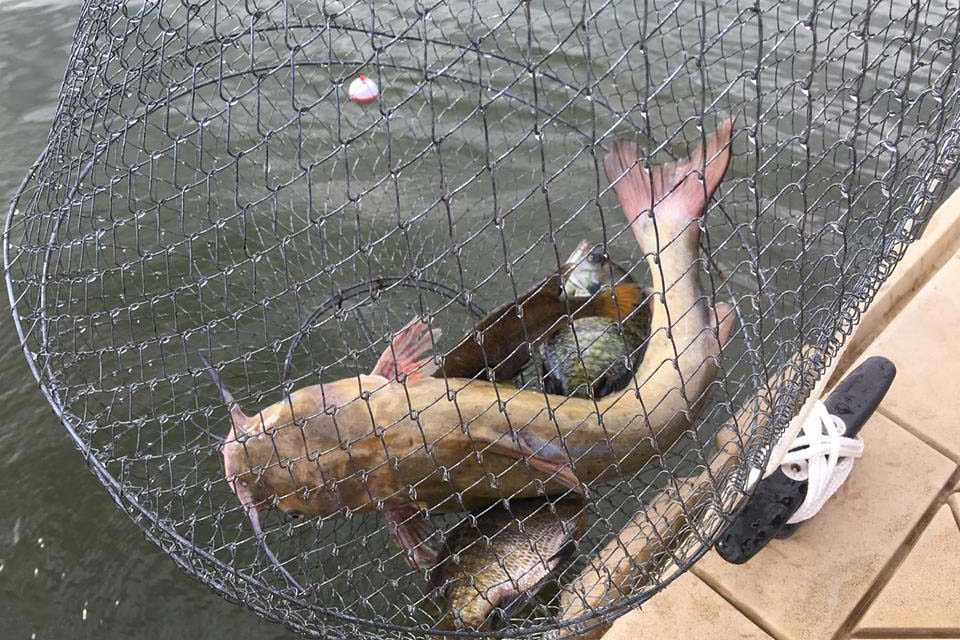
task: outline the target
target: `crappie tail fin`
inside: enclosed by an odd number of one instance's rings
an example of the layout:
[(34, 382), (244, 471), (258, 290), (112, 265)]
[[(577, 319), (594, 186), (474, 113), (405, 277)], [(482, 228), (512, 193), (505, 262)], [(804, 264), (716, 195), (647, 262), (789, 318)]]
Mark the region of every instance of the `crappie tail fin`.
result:
[(687, 159), (648, 167), (641, 158), (637, 143), (618, 139), (604, 158), (605, 173), (615, 192), (640, 246), (645, 252), (654, 253), (662, 246), (688, 230), (689, 243), (696, 243), (699, 238), (699, 228), (694, 222), (704, 215), (708, 202), (724, 177), (731, 155), (730, 142), (735, 118), (730, 118), (722, 123), (715, 133)]
[(373, 368), (371, 375), (379, 375), (391, 382), (398, 381), (415, 380), (432, 376), (438, 369), (436, 362), (427, 355), (442, 334), (439, 328), (431, 328), (424, 318), (418, 317), (397, 332)]

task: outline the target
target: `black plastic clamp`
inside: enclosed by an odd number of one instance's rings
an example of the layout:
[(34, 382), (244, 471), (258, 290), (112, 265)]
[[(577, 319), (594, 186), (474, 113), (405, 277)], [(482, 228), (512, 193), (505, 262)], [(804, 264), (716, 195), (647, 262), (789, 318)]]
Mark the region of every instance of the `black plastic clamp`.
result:
[[(773, 539), (789, 537), (799, 525), (786, 523), (804, 502), (808, 482), (792, 480), (779, 469), (760, 481), (740, 513), (727, 527), (714, 546), (721, 557), (734, 564), (742, 564), (750, 559)], [(857, 434), (879, 405), (891, 385), (896, 374), (895, 365), (886, 358), (876, 356), (868, 359), (846, 376), (823, 403), (828, 411), (842, 419), (846, 427), (845, 436), (852, 437)]]

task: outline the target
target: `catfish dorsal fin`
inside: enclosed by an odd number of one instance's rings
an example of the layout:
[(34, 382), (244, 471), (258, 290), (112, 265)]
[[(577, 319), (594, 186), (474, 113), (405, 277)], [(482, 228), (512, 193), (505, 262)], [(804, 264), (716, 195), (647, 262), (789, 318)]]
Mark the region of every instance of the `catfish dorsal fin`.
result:
[(441, 335), (440, 329), (436, 328), (431, 329), (424, 318), (416, 318), (396, 333), (391, 341), (378, 360), (370, 375), (379, 375), (391, 382), (415, 381), (419, 379), (432, 376), (438, 367), (434, 360), (426, 355)]

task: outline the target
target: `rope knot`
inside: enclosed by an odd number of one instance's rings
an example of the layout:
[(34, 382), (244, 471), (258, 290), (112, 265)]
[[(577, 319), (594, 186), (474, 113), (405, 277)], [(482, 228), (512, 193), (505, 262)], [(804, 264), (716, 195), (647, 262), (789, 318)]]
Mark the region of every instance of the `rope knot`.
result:
[(787, 523), (792, 524), (806, 520), (818, 513), (827, 501), (842, 485), (852, 471), (854, 460), (863, 455), (864, 443), (860, 437), (845, 437), (846, 426), (840, 418), (829, 413), (824, 404), (817, 399), (791, 447), (780, 463), (781, 470), (788, 478), (798, 481), (806, 480), (808, 485), (805, 500)]

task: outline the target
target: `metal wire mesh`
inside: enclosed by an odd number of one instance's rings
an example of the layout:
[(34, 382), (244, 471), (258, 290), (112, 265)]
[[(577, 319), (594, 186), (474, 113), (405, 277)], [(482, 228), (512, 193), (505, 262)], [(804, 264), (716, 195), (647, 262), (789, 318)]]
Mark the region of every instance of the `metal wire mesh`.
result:
[[(656, 451), (637, 467), (614, 458), (583, 499), (522, 461), (492, 463), (494, 450), (460, 452), (486, 470), (468, 488), (451, 482), (457, 467), (425, 468), (402, 488), (419, 515), (454, 558), (489, 553), (495, 567), (511, 520), (526, 520), (528, 540), (545, 513), (555, 534), (564, 514), (570, 561), (553, 565), (540, 592), (482, 625), (452, 624), (446, 634), (507, 636), (581, 633), (649, 597), (703, 554), (738, 503), (748, 461), (757, 466), (927, 217), (956, 170), (958, 7), (952, 2), (662, 0), (547, 3), (450, 0), (380, 2), (91, 0), (84, 5), (49, 142), (21, 187), (7, 221), (4, 264), (13, 313), (31, 371), (114, 501), (180, 565), (224, 595), (306, 634), (333, 638), (426, 635), (450, 619), (449, 589), (436, 567), (411, 566), (408, 552), (396, 543), (383, 501), (295, 520), (278, 493), (260, 505), (264, 536), (278, 561), (271, 561), (234, 494), (221, 451), (232, 417), (197, 356), (205, 353), (248, 416), (285, 402), (295, 388), (368, 374), (396, 332), (419, 316), (445, 332), (430, 352), (442, 356), (484, 316), (561, 269), (581, 237), (597, 244), (641, 282), (651, 278), (602, 165), (615, 138), (635, 139), (654, 166), (686, 156), (734, 113), (731, 166), (703, 221), (697, 270), (709, 302), (733, 301), (737, 325), (712, 378), (680, 408), (691, 424), (671, 439), (644, 438)], [(456, 432), (488, 420), (513, 437), (527, 426), (509, 423), (523, 405), (540, 402), (537, 420), (555, 421), (573, 404), (543, 393), (537, 367), (528, 363), (517, 379), (486, 381), (489, 368), (425, 401), (410, 381), (377, 393), (411, 398), (405, 422), (374, 426), (399, 432), (438, 406), (458, 405)], [(344, 88), (361, 72), (377, 80), (383, 96), (372, 105), (351, 104)], [(299, 458), (278, 451), (258, 472), (300, 473)], [(333, 480), (363, 482), (391, 467), (384, 463)], [(439, 445), (431, 431), (420, 429), (420, 452)], [(301, 488), (324, 491), (331, 478), (315, 476)], [(620, 550), (627, 568), (614, 568), (607, 549)], [(597, 405), (577, 420), (604, 422)], [(534, 363), (539, 335), (525, 340)], [(740, 463), (717, 466), (721, 451)], [(309, 415), (291, 421), (306, 434)]]

